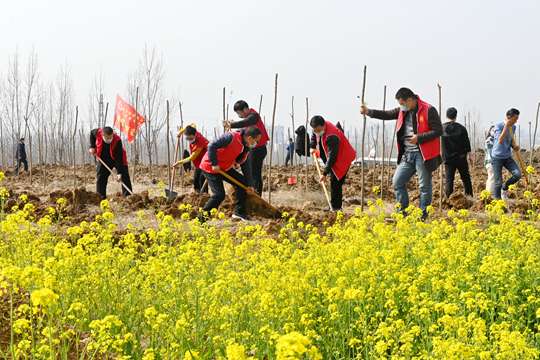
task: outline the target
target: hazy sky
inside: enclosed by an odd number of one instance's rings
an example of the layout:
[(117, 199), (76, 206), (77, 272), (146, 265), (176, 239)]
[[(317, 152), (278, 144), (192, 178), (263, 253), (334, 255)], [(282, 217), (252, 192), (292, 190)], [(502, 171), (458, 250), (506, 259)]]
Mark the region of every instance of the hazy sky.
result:
[(408, 86), (432, 104), (437, 104), (437, 81), (443, 85), (443, 107), (454, 106), (463, 114), (468, 111), (478, 114), (484, 123), (500, 121), (508, 107), (516, 107), (522, 111), (522, 129), (534, 118), (540, 95), (540, 1), (532, 0), (374, 1), (293, 1), (253, 1), (91, 0), (20, 0), (2, 2), (0, 17), (0, 48), (1, 74), (6, 72), (9, 55), (18, 48), (23, 60), (33, 46), (39, 57), (40, 72), (43, 79), (54, 79), (61, 64), (66, 63), (71, 67), (77, 101), (85, 109), (92, 80), (101, 70), (105, 76), (106, 99), (112, 103), (116, 94), (125, 95), (127, 77), (136, 67), (145, 44), (156, 47), (163, 53), (167, 94), (182, 97), (187, 121), (205, 122), (211, 128), (221, 117), (221, 88), (232, 90), (231, 103), (240, 98), (257, 107), (259, 94), (264, 94), (263, 113), (269, 120), (272, 105), (274, 73), (279, 73), (279, 84), (277, 122), (288, 126), (291, 96), (295, 95), (298, 121), (305, 119), (305, 96), (310, 98), (311, 114), (320, 114), (332, 121), (345, 121), (348, 128), (360, 124), (358, 96), (361, 92), (363, 64), (368, 66), (366, 101), (371, 108), (382, 106), (383, 85), (388, 84), (388, 105), (395, 106), (393, 96), (399, 87)]

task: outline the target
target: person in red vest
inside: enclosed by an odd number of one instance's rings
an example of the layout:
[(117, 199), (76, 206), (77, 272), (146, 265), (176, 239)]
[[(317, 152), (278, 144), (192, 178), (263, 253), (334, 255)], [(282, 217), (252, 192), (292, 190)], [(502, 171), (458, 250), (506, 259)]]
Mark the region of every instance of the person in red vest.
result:
[(263, 186), (262, 172), (263, 168), (264, 160), (267, 154), (267, 149), (266, 145), (269, 140), (269, 137), (264, 124), (259, 114), (254, 109), (250, 108), (247, 102), (243, 100), (239, 100), (234, 105), (234, 110), (236, 113), (242, 120), (231, 122), (226, 122), (224, 127), (229, 127), (232, 129), (253, 128), (252, 127), (259, 129), (261, 135), (260, 139), (254, 148), (249, 152), (247, 160), (242, 166), (242, 172), (247, 179), (249, 184), (253, 187), (258, 194), (262, 194)]
[(432, 174), (442, 162), (440, 141), (443, 129), (439, 114), (436, 108), (424, 101), (409, 88), (400, 88), (395, 97), (400, 106), (392, 110), (386, 111), (368, 109), (365, 105), (361, 107), (361, 113), (376, 119), (387, 120), (397, 119), (396, 129), (397, 135), (398, 156), (397, 161), (398, 165), (393, 177), (393, 186), (396, 194), (396, 198), (400, 205), (400, 210), (404, 212), (409, 205), (409, 199), (407, 189), (407, 185), (414, 174), (418, 173), (420, 196), (420, 207), (423, 212), (423, 220), (427, 218), (427, 208), (432, 202)]
[[(115, 133), (111, 127), (106, 127), (95, 129), (90, 132), (90, 146), (89, 153), (94, 156), (99, 157), (110, 169), (115, 168), (117, 173), (117, 180), (123, 182), (132, 191), (132, 187), (128, 169), (128, 165), (126, 151), (119, 136)], [(106, 190), (110, 171), (98, 161), (97, 170), (97, 182), (96, 186), (97, 192), (103, 200), (106, 198)], [(128, 196), (129, 192), (122, 186), (122, 191), (124, 196)]]
[[(203, 192), (207, 192), (207, 188), (203, 190), (204, 178), (200, 165), (203, 158), (207, 151), (209, 141), (199, 132), (198, 132), (194, 126), (188, 125), (183, 132), (186, 140), (189, 144), (190, 155), (179, 161), (173, 165), (174, 168), (187, 163), (192, 162), (195, 168), (193, 178), (194, 190), (198, 193)], [(178, 133), (179, 138), (183, 133)]]
[(225, 191), (223, 181), (230, 183), (234, 186), (236, 199), (233, 218), (244, 221), (248, 220), (245, 207), (246, 195), (246, 191), (238, 185), (233, 183), (220, 173), (224, 172), (242, 184), (246, 184), (246, 178), (234, 169), (246, 161), (249, 151), (257, 146), (262, 135), (259, 129), (255, 127), (251, 127), (238, 131), (225, 132), (221, 137), (209, 144), (208, 149), (201, 162), (200, 167), (206, 178), (209, 186), (212, 192), (212, 196), (203, 207), (204, 215), (198, 217), (202, 221), (206, 220), (207, 213), (218, 207), (225, 198)]
[(321, 116), (316, 115), (310, 121), (310, 125), (315, 133), (311, 143), (311, 153), (316, 156), (319, 154), (325, 163), (325, 167), (320, 178), (320, 183), (326, 181), (327, 176), (330, 175), (331, 194), (331, 201), (332, 211), (338, 211), (342, 209), (342, 189), (349, 169), (356, 156), (356, 152), (342, 131), (338, 127), (327, 121)]

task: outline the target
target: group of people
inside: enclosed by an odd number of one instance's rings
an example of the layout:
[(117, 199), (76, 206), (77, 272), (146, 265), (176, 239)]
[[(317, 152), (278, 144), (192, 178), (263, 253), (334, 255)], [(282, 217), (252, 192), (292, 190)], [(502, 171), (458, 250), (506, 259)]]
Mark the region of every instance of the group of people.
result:
[[(419, 177), (420, 204), (425, 219), (428, 207), (432, 202), (432, 174), (443, 162), (446, 170), (445, 194), (448, 198), (454, 192), (454, 179), (456, 171), (460, 173), (466, 195), (473, 197), (473, 187), (467, 158), (472, 149), (466, 128), (457, 122), (457, 109), (449, 108), (446, 113), (447, 121), (443, 124), (435, 107), (424, 101), (409, 88), (400, 88), (395, 97), (399, 106), (391, 110), (376, 110), (361, 106), (361, 113), (375, 119), (386, 120), (397, 120), (396, 131), (398, 154), (397, 165), (393, 178), (393, 185), (400, 210), (405, 212), (409, 205), (408, 184), (415, 173)], [(268, 134), (260, 115), (241, 99), (234, 104), (234, 111), (241, 120), (223, 123), (226, 131), (215, 140), (209, 141), (192, 125), (182, 129), (178, 136), (184, 136), (189, 145), (189, 155), (172, 166), (176, 167), (192, 163), (194, 167), (193, 184), (196, 193), (211, 190), (211, 196), (205, 205), (200, 220), (205, 221), (211, 210), (217, 208), (225, 198), (224, 182), (230, 183), (235, 189), (235, 204), (233, 218), (247, 221), (246, 204), (247, 193), (252, 192), (261, 195), (263, 188), (263, 165), (267, 152)], [(356, 152), (346, 136), (339, 122), (335, 124), (316, 114), (309, 122), (314, 135), (309, 138), (304, 128), (305, 141), (309, 141), (309, 154), (302, 152), (304, 156), (312, 155), (315, 161), (321, 159), (324, 164), (319, 181), (325, 182), (330, 178), (331, 211), (337, 211), (342, 209), (343, 187), (350, 168), (356, 157)], [(511, 109), (507, 112), (505, 121), (492, 127), (486, 140), (486, 165), (488, 169), (490, 191), (496, 199), (504, 198), (509, 186), (517, 182), (521, 176), (520, 168), (512, 158), (512, 149), (519, 150), (513, 136), (520, 111)], [(107, 180), (110, 174), (109, 168), (117, 168), (118, 180), (125, 184), (124, 195), (128, 195), (127, 187), (131, 190), (126, 154), (119, 136), (109, 127), (92, 130), (90, 137), (90, 153), (99, 158), (97, 170), (97, 193), (105, 199)], [(287, 150), (287, 164), (292, 158), (295, 145), (290, 138)], [(512, 175), (506, 182), (502, 182), (502, 168), (508, 169)]]

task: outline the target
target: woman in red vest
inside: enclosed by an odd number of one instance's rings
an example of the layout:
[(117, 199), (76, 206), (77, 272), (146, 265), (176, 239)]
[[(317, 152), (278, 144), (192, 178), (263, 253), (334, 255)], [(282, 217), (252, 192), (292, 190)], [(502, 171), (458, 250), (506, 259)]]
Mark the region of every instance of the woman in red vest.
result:
[(204, 175), (213, 194), (203, 208), (204, 214), (198, 218), (204, 222), (207, 218), (207, 213), (218, 207), (225, 198), (225, 192), (223, 180), (233, 185), (235, 189), (235, 197), (236, 199), (233, 219), (244, 220), (248, 220), (245, 207), (246, 195), (246, 191), (222, 175), (224, 172), (239, 182), (245, 184), (246, 182), (245, 177), (234, 169), (246, 161), (249, 150), (255, 147), (260, 140), (261, 136), (261, 131), (257, 128), (253, 127), (239, 131), (226, 132), (221, 137), (209, 144), (208, 149), (201, 162), (200, 167)]
[[(315, 141), (311, 143), (312, 154), (318, 151), (325, 162), (325, 167), (322, 175), (320, 179), (321, 182), (326, 181), (326, 177), (330, 174), (331, 194), (331, 203), (333, 211), (341, 210), (342, 206), (342, 188), (346, 178), (347, 173), (352, 163), (356, 157), (356, 152), (349, 142), (342, 130), (341, 130), (321, 116), (314, 116), (310, 121), (310, 125), (314, 131), (315, 137)], [(315, 157), (313, 161), (318, 161)]]
[(248, 180), (249, 184), (254, 188), (259, 195), (262, 194), (263, 185), (262, 174), (264, 160), (267, 154), (267, 150), (266, 145), (269, 139), (265, 126), (259, 114), (254, 109), (250, 108), (246, 101), (241, 100), (234, 103), (234, 110), (241, 120), (230, 123), (226, 122), (225, 126), (228, 126), (232, 129), (255, 128), (259, 129), (261, 135), (260, 139), (254, 148), (249, 152), (247, 160), (242, 166), (242, 171)]
[(436, 108), (423, 101), (408, 88), (400, 88), (395, 97), (400, 106), (392, 110), (386, 111), (368, 109), (365, 105), (361, 107), (361, 113), (377, 119), (386, 120), (397, 120), (396, 128), (398, 153), (397, 161), (398, 165), (394, 174), (393, 181), (396, 198), (400, 205), (401, 211), (405, 211), (409, 204), (407, 185), (414, 174), (418, 173), (420, 192), (420, 207), (423, 211), (423, 219), (427, 218), (427, 208), (432, 202), (432, 174), (442, 162), (440, 150), (440, 140), (443, 130), (441, 121)]
[[(209, 141), (199, 132), (198, 132), (194, 126), (188, 125), (183, 132), (186, 140), (189, 144), (190, 156), (183, 159), (174, 164), (173, 167), (177, 167), (186, 163), (192, 162), (195, 168), (193, 179), (194, 190), (198, 193), (203, 192), (207, 192), (207, 187), (203, 190), (204, 178), (200, 165), (203, 158), (207, 151)], [(183, 134), (179, 132), (179, 137)]]
[[(115, 134), (112, 128), (108, 126), (92, 130), (90, 134), (90, 146), (89, 153), (94, 156), (98, 157), (110, 168), (116, 168), (118, 181), (122, 181), (131, 191), (132, 187), (129, 175), (127, 157), (125, 149), (119, 136)], [(106, 191), (108, 180), (110, 173), (108, 169), (98, 162), (97, 169), (97, 185), (96, 183), (97, 192), (103, 200), (106, 198)], [(129, 192), (122, 185), (122, 191), (124, 196), (128, 196)]]

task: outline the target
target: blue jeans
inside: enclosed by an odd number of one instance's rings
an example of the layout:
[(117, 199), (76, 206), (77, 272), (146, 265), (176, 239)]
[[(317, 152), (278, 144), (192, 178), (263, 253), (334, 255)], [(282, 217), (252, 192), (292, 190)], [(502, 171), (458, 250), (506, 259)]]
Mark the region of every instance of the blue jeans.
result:
[[(521, 171), (518, 165), (512, 157), (504, 159), (500, 159), (492, 158), (491, 160), (493, 172), (493, 187), (491, 191), (495, 199), (501, 199), (501, 190), (507, 190), (509, 186), (519, 181), (521, 177)], [(503, 167), (507, 169), (512, 175), (503, 185), (502, 175), (502, 171)]]
[(432, 172), (425, 167), (423, 158), (419, 150), (405, 153), (393, 176), (393, 185), (397, 200), (401, 206), (402, 211), (406, 209), (409, 205), (409, 198), (407, 190), (407, 184), (415, 173), (418, 173), (420, 192), (420, 207), (425, 214), (426, 209), (432, 202)]

